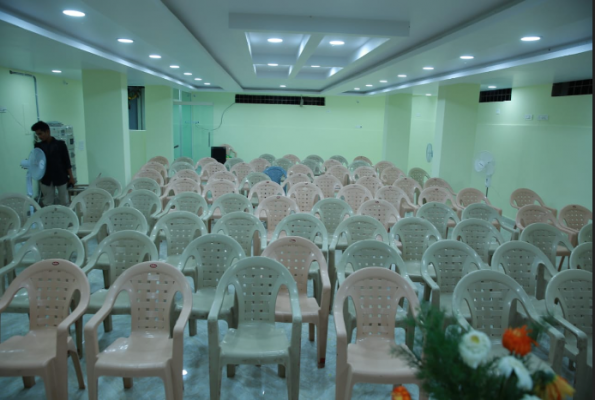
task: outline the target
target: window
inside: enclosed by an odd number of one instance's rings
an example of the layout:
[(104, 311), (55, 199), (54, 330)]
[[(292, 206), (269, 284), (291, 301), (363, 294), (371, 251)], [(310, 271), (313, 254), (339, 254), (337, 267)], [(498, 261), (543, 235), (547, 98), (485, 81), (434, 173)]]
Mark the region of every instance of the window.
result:
[(128, 86), (128, 99), (129, 121), (129, 130), (145, 130), (145, 116), (144, 87), (138, 86)]

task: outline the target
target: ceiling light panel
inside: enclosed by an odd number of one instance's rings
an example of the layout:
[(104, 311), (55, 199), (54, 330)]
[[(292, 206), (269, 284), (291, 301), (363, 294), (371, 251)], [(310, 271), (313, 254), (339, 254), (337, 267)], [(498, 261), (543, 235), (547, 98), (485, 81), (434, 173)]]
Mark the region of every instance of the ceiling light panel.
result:
[(316, 80), (314, 81), (324, 80), (331, 76), (331, 72), (333, 69), (333, 67), (322, 66), (315, 68), (310, 67), (312, 66), (306, 66), (301, 68), (299, 72), (295, 77), (295, 79), (300, 80)]
[(285, 65), (271, 66), (264, 64), (256, 64), (254, 66), (257, 77), (261, 78), (278, 79), (287, 79), (289, 75), (290, 66)]
[[(246, 39), (253, 57), (261, 55), (289, 55), (296, 58), (302, 41), (304, 39), (304, 35), (300, 34), (280, 34), (256, 32), (246, 32)], [(267, 40), (271, 38), (276, 38), (284, 40), (280, 43), (272, 43)]]

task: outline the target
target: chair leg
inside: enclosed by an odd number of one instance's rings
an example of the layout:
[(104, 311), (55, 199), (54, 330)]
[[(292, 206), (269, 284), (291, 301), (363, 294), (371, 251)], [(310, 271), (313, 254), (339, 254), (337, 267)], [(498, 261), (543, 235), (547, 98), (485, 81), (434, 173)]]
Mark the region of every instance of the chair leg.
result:
[(33, 387), (35, 384), (35, 377), (33, 376), (23, 376), (22, 378), (24, 386), (24, 388), (28, 388), (26, 389)]
[(315, 324), (310, 323), (309, 326), (309, 341), (314, 341), (315, 333)]
[(318, 328), (317, 343), (318, 368), (324, 368), (325, 366), (326, 354), (328, 334), (328, 320), (324, 321), (320, 321), (317, 327)]
[(335, 265), (335, 251), (331, 251), (329, 255), (328, 272), (331, 288), (331, 293), (329, 307), (329, 312), (332, 313), (333, 304), (334, 300), (337, 277)]
[(82, 315), (75, 323), (75, 330), (76, 340), (77, 354), (78, 358), (82, 358), (83, 356), (83, 320)]
[(286, 370), (284, 365), (280, 364), (278, 364), (278, 376), (282, 378), (285, 378), (286, 376)]
[(124, 389), (131, 389), (133, 386), (133, 378), (131, 378), (123, 377), (123, 385)]
[(197, 320), (193, 318), (190, 318), (189, 321), (188, 325), (189, 329), (189, 336), (191, 337), (196, 335), (197, 333)]
[(170, 368), (166, 368), (162, 377), (164, 385), (165, 391), (165, 396), (166, 400), (175, 400), (174, 393), (173, 383), (172, 372)]
[(235, 364), (227, 364), (226, 367), (227, 372), (227, 376), (228, 378), (232, 378), (235, 376), (235, 372), (236, 368)]
[(108, 289), (110, 285), (110, 273), (109, 269), (105, 269), (103, 270), (102, 270), (104, 282), (104, 285), (105, 289)]
[(174, 398), (176, 400), (183, 400), (184, 385), (183, 378), (183, 374), (182, 370), (177, 369), (177, 372), (175, 368), (172, 368), (172, 382)]
[(79, 386), (79, 389), (85, 389), (85, 384), (84, 380), (81, 366), (79, 358), (77, 352), (69, 352), (70, 357), (71, 356), (73, 363), (78, 382)]
[(50, 363), (46, 368), (44, 372), (44, 376), (42, 376), (44, 383), (46, 395), (47, 400), (60, 400), (57, 392), (57, 387), (58, 383), (55, 378), (55, 367), (54, 363)]
[(222, 374), (220, 365), (219, 364), (219, 359), (211, 356), (209, 359), (209, 376), (210, 396), (210, 400), (219, 400), (220, 398), (221, 374)]
[(109, 315), (104, 319), (103, 324), (104, 328), (104, 332), (111, 332), (113, 328), (112, 320), (112, 316), (110, 315)]
[(566, 256), (562, 256), (558, 267), (558, 271), (561, 271), (562, 267), (565, 257)]

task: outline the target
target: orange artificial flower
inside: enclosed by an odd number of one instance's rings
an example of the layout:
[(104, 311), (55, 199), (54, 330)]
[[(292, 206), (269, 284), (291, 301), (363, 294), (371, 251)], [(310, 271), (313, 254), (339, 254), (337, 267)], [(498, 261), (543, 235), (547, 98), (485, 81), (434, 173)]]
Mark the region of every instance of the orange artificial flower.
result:
[(565, 379), (557, 375), (554, 375), (554, 378), (547, 384), (543, 387), (536, 388), (536, 394), (540, 397), (545, 400), (561, 400), (565, 399), (574, 395), (575, 389), (571, 387)]
[(391, 400), (411, 400), (411, 396), (407, 389), (403, 386), (398, 386), (393, 389), (393, 390), (391, 394)]
[(526, 324), (520, 328), (510, 328), (505, 331), (502, 338), (502, 345), (512, 353), (520, 356), (524, 356), (532, 351), (531, 345), (539, 346), (537, 342), (528, 336), (528, 332)]

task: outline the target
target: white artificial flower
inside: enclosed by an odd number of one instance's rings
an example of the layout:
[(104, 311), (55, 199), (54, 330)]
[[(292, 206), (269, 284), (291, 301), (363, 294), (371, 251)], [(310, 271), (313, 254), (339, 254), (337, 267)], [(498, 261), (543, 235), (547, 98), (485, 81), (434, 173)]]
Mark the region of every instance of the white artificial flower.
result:
[(512, 356), (507, 356), (500, 359), (498, 363), (497, 368), (500, 374), (504, 375), (505, 377), (509, 377), (513, 371), (518, 379), (517, 386), (519, 389), (526, 390), (531, 390), (533, 386), (532, 378), (522, 362), (518, 359)]
[(472, 330), (463, 335), (459, 344), (459, 353), (464, 362), (469, 366), (474, 369), (483, 361), (485, 360), (491, 349), (491, 343), (487, 335), (481, 332), (474, 330)]
[(538, 397), (533, 395), (527, 394), (526, 395), (525, 394), (521, 400), (540, 400), (542, 399)]

